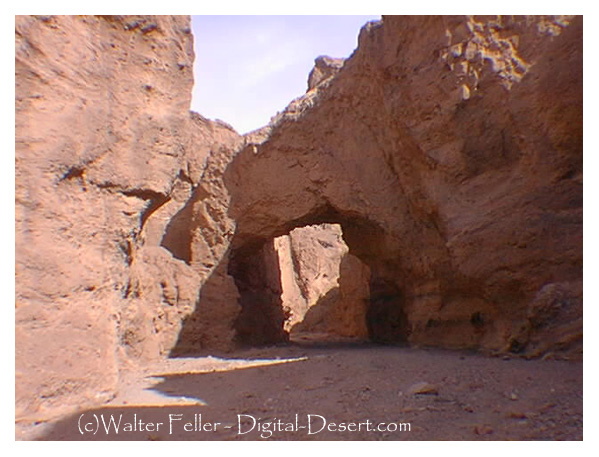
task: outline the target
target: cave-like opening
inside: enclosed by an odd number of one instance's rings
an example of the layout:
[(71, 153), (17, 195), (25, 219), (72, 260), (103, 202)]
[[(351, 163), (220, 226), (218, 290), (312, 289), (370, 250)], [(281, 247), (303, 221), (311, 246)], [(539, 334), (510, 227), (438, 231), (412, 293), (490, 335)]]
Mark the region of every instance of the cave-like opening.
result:
[(383, 249), (381, 241), (368, 238), (381, 234), (376, 228), (365, 229), (364, 221), (340, 221), (336, 218), (334, 223), (330, 222), (299, 226), (280, 236), (247, 244), (231, 251), (228, 274), (234, 278), (239, 294), (240, 311), (235, 323), (236, 341), (242, 345), (265, 345), (286, 342), (363, 342), (370, 341), (390, 344), (406, 341), (409, 332), (404, 310), (404, 295), (401, 288), (392, 278), (384, 277), (384, 271), (376, 265), (372, 269), (369, 265), (377, 255), (377, 250)]

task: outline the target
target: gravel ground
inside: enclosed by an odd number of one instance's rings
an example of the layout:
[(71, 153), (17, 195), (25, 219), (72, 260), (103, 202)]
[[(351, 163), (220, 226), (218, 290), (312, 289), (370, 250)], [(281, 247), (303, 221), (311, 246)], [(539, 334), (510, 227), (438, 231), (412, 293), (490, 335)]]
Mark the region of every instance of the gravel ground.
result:
[(581, 361), (533, 360), (505, 357), (492, 357), (470, 352), (383, 346), (352, 343), (296, 343), (290, 345), (240, 351), (226, 358), (211, 357), (168, 359), (137, 373), (129, 373), (124, 380), (118, 396), (107, 406), (77, 413), (56, 422), (18, 427), (17, 438), (51, 440), (582, 440), (582, 383), (583, 365)]

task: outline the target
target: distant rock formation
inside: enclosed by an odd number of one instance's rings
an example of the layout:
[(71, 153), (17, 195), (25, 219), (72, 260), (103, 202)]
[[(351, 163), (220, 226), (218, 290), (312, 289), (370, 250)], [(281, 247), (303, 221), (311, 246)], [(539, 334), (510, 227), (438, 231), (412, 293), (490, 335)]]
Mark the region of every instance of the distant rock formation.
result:
[(338, 73), (343, 66), (345, 59), (339, 58), (333, 58), (326, 56), (320, 56), (315, 59), (315, 66), (311, 71), (308, 78), (308, 90), (312, 90), (325, 80), (332, 77)]
[(340, 225), (323, 224), (293, 229), (289, 234), (276, 238), (274, 241), (279, 260), (282, 290), (281, 300), (286, 317), (284, 328), (289, 334), (312, 333), (331, 337), (351, 337), (359, 339), (367, 339), (366, 314), (369, 295), (369, 269), (354, 256), (348, 253), (348, 248), (343, 239)]

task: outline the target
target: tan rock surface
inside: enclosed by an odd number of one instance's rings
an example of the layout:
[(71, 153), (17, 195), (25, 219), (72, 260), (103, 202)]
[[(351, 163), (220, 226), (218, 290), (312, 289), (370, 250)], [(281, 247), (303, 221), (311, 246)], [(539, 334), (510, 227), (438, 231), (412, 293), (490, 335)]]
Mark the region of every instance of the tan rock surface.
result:
[(308, 90), (312, 90), (324, 81), (336, 75), (343, 66), (345, 59), (338, 58), (334, 58), (327, 56), (320, 56), (315, 59), (315, 65), (308, 77)]
[(279, 256), (282, 285), (282, 303), (289, 316), (285, 323), (286, 329), (292, 334), (311, 333), (330, 337), (334, 335), (348, 337), (367, 338), (365, 319), (369, 294), (369, 270), (355, 257), (348, 253), (348, 248), (344, 241), (340, 226), (336, 224), (324, 224), (293, 229), (288, 235), (274, 239)]
[[(222, 240), (229, 229), (222, 206), (226, 204), (215, 183), (222, 175), (222, 160), (240, 138), (231, 128), (188, 114), (192, 84), (193, 47), (188, 17), (111, 16), (99, 17), (46, 16), (42, 17), (16, 17), (16, 402), (17, 418), (38, 417), (107, 400), (116, 392), (119, 368), (167, 353), (177, 340), (181, 319), (195, 307), (200, 285), (223, 255)], [(179, 235), (176, 247), (170, 236), (190, 201), (206, 212), (212, 201), (219, 201), (203, 220), (188, 225), (188, 251), (200, 248), (217, 233), (220, 239), (197, 257), (186, 255)]]

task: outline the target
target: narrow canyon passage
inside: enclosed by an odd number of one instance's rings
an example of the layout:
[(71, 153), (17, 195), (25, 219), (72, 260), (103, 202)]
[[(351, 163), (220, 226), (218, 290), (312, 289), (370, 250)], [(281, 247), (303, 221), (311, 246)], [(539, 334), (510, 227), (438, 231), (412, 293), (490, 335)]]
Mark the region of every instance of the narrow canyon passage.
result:
[[(15, 21), (15, 421), (20, 439), (263, 439), (261, 430), (234, 433), (238, 415), (265, 423), (316, 415), (336, 424), (363, 420), (412, 424), (409, 434), (392, 430), (308, 433), (305, 429), (272, 433), (272, 439), (582, 439), (583, 267), (583, 16), (384, 16), (357, 29), (357, 48), (347, 59), (316, 55), (306, 88), (263, 127), (242, 135), (229, 124), (189, 110), (194, 83), (194, 37), (188, 16), (16, 16)], [(99, 414), (116, 412), (168, 423), (170, 414), (201, 414), (204, 419), (232, 426), (206, 434), (143, 428), (101, 436)]]
[(335, 341), (340, 339), (366, 341), (370, 336), (367, 318), (370, 307), (370, 269), (350, 253), (339, 224), (322, 224), (295, 228), (287, 234), (269, 240), (251, 254), (244, 250), (237, 252), (229, 265), (229, 273), (234, 277), (239, 290), (241, 311), (236, 322), (237, 339), (241, 344), (274, 343), (292, 340), (308, 340)]
[[(194, 314), (184, 321), (177, 344), (170, 354), (175, 357), (212, 354), (215, 349), (214, 344), (205, 344), (197, 338), (206, 333), (206, 327), (219, 326), (218, 315), (207, 314), (208, 307), (216, 310), (215, 301), (224, 304), (234, 319), (230, 320), (233, 340), (237, 347), (263, 346), (291, 341), (358, 341), (396, 344), (406, 342), (409, 334), (409, 324), (404, 311), (405, 293), (397, 282), (396, 270), (380, 270), (381, 249), (384, 244), (383, 233), (368, 221), (358, 218), (344, 219), (331, 213), (326, 216), (318, 215), (293, 224), (292, 229), (273, 237), (265, 236), (234, 244), (228, 255), (215, 271), (224, 273), (213, 275), (204, 286), (199, 304)], [(223, 277), (234, 284), (233, 293), (223, 294)], [(367, 263), (377, 259), (377, 268), (372, 270)], [(323, 220), (339, 222), (319, 222)]]

